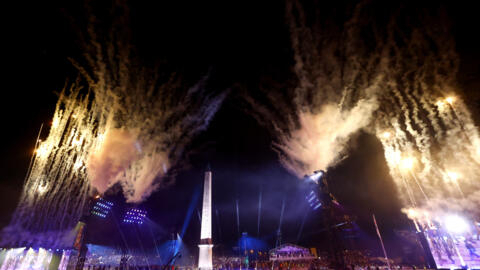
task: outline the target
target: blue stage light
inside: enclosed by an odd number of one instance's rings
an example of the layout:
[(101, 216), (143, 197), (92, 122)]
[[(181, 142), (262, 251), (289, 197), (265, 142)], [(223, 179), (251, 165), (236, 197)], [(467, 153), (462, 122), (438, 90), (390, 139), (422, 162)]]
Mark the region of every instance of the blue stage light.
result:
[(113, 203), (104, 199), (100, 197), (101, 198), (98, 198), (94, 205), (92, 210), (91, 213), (96, 216), (103, 218), (106, 218), (110, 211), (113, 206)]
[(137, 224), (143, 224), (144, 220), (146, 216), (147, 212), (146, 210), (136, 209), (137, 208), (132, 208), (126, 212), (123, 219), (124, 221), (124, 223)]

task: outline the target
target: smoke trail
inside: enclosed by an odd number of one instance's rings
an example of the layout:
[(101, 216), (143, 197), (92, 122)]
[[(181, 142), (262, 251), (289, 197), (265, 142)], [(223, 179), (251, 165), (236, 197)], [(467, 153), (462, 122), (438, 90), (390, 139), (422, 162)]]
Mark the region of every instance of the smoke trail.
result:
[[(461, 99), (461, 89), (457, 88), (456, 76), (459, 61), (456, 52), (447, 14), (442, 7), (424, 8), (416, 6), (416, 13), (411, 13), (411, 7), (400, 6), (386, 9), (388, 21), (380, 19), (370, 22), (373, 28), (377, 29), (375, 37), (375, 51), (369, 58), (378, 58), (378, 81), (382, 88), (374, 92), (378, 107), (371, 116), (372, 124), (365, 124), (381, 140), (390, 172), (397, 186), (407, 214), (429, 222), (433, 217), (437, 219), (448, 212), (459, 212), (469, 215), (478, 215), (480, 183), (478, 181), (479, 174), (478, 129), (475, 125), (466, 106)], [(369, 11), (379, 8), (374, 2), (365, 2), (356, 6), (351, 21), (365, 21)], [(359, 35), (360, 40), (368, 40), (369, 36)], [(361, 46), (356, 51), (362, 50)]]
[[(269, 103), (265, 105), (259, 105), (254, 96), (246, 98), (258, 120), (269, 127), (277, 137), (274, 148), (279, 154), (282, 165), (300, 177), (315, 170), (326, 169), (337, 164), (347, 153), (347, 144), (352, 135), (369, 124), (373, 113), (378, 107), (377, 94), (385, 82), (381, 71), (384, 64), (381, 42), (376, 36), (376, 29), (363, 19), (360, 9), (356, 10), (346, 22), (337, 29), (323, 29), (316, 24), (310, 27), (302, 6), (298, 1), (287, 1), (287, 21), (290, 27), (291, 40), (295, 62), (294, 71), (296, 79), (295, 86), (285, 92), (284, 89), (277, 91), (265, 90), (264, 94)], [(359, 37), (364, 28), (372, 33), (372, 40), (362, 42)]]
[[(173, 74), (161, 77), (169, 71), (144, 67), (132, 48), (126, 29), (127, 14), (115, 14), (108, 33), (100, 38), (96, 28), (95, 16), (91, 15), (91, 26), (88, 30), (90, 43), (85, 46), (85, 64), (71, 60), (85, 79), (77, 82), (68, 90), (64, 90), (60, 95), (47, 139), (39, 144), (30, 172), (23, 189), (19, 204), (9, 226), (2, 232), (2, 244), (24, 246), (70, 247), (75, 235), (73, 227), (83, 214), (88, 196), (93, 190), (102, 193), (114, 185), (120, 185), (127, 202), (141, 202), (160, 186), (169, 184), (174, 174), (172, 170), (184, 154), (185, 148), (194, 136), (206, 128), (228, 93), (210, 93), (206, 91), (207, 75), (194, 84), (182, 82), (180, 77)], [(127, 6), (120, 6), (116, 11), (128, 11)]]
[[(447, 212), (457, 211), (478, 216), (480, 207), (480, 185), (479, 181), (480, 145), (478, 130), (462, 98), (461, 90), (457, 85), (458, 60), (446, 10), (440, 6), (399, 5), (370, 1), (364, 1), (352, 6), (346, 5), (335, 10), (326, 5), (313, 12), (306, 12), (300, 1), (287, 1), (287, 22), (290, 28), (291, 41), (295, 63), (294, 70), (296, 80), (290, 89), (265, 89), (246, 98), (253, 113), (259, 122), (270, 128), (277, 138), (274, 145), (284, 166), (300, 177), (315, 170), (326, 169), (342, 160), (348, 150), (348, 141), (360, 128), (372, 133), (382, 142), (387, 163), (407, 213), (429, 220), (429, 216), (440, 216)], [(260, 104), (261, 99), (269, 101), (264, 105)], [(373, 14), (381, 10), (384, 16)]]
[(86, 64), (76, 64), (89, 83), (94, 99), (92, 112), (98, 122), (98, 128), (103, 136), (90, 154), (87, 166), (88, 177), (92, 185), (98, 192), (103, 192), (113, 185), (119, 183), (128, 202), (140, 202), (146, 198), (157, 188), (162, 185), (167, 185), (172, 174), (169, 170), (177, 165), (184, 152), (185, 147), (197, 133), (205, 129), (225, 98), (226, 93), (208, 93), (206, 87), (208, 76), (205, 76), (192, 86), (182, 81), (179, 76), (157, 67), (153, 68), (144, 67), (137, 55), (125, 27), (129, 25), (128, 8), (125, 3), (119, 1), (117, 11), (123, 13), (115, 16), (111, 23), (111, 29), (107, 29), (106, 35), (94, 27), (99, 24), (92, 15), (88, 34), (92, 43), (86, 45)]
[[(129, 56), (121, 53), (120, 61), (127, 61), (118, 63), (103, 63), (104, 57), (98, 56), (97, 62), (93, 63), (96, 76), (91, 87), (95, 96), (96, 104), (95, 109), (103, 127), (105, 139), (91, 154), (87, 169), (89, 178), (92, 184), (98, 191), (102, 192), (117, 182), (121, 184), (125, 196), (128, 202), (139, 202), (146, 198), (162, 183), (159, 179), (166, 179), (168, 171), (179, 159), (183, 154), (184, 149), (194, 135), (205, 128), (224, 99), (225, 94), (210, 96), (205, 93), (206, 78), (187, 90), (179, 89), (178, 82), (167, 81), (163, 84), (148, 80), (148, 75), (129, 64)], [(124, 68), (117, 70), (111, 68), (118, 65)], [(106, 49), (105, 53), (110, 54), (112, 50)], [(107, 59), (114, 56), (108, 55)]]
[(293, 131), (289, 134), (285, 134), (280, 137), (280, 142), (276, 145), (283, 155), (281, 161), (286, 168), (296, 173), (299, 177), (315, 170), (327, 168), (336, 164), (341, 158), (349, 137), (361, 127), (365, 126), (369, 123), (371, 114), (377, 106), (376, 101), (372, 99), (370, 100), (361, 100), (350, 110), (342, 110), (337, 105), (331, 104), (322, 105), (322, 112), (314, 114), (310, 112), (302, 112), (298, 115), (299, 119), (300, 128)]
[[(432, 14), (422, 10), (407, 19), (405, 10), (400, 10), (389, 25), (386, 45), (392, 53), (385, 73), (389, 80), (389, 86), (380, 97), (382, 101), (375, 124), (375, 133), (382, 143), (385, 151), (385, 155), (390, 171), (400, 191), (402, 201), (405, 207), (404, 211), (410, 218), (418, 220), (425, 225), (449, 212), (459, 212), (469, 215), (477, 215), (480, 204), (479, 162), (478, 131), (467, 108), (461, 98), (461, 89), (457, 88), (456, 76), (458, 69), (458, 57), (455, 51), (455, 46), (446, 15), (441, 9)], [(409, 28), (399, 28), (398, 23), (406, 23)], [(428, 28), (424, 25), (437, 25)], [(403, 45), (399, 46), (398, 37)]]
[(81, 216), (91, 187), (86, 179), (86, 170), (84, 161), (88, 158), (88, 150), (92, 145), (90, 138), (95, 137), (95, 131), (90, 128), (95, 120), (88, 114), (89, 96), (80, 96), (80, 88), (76, 85), (72, 85), (70, 89), (64, 89), (60, 94), (48, 136), (45, 140), (40, 142), (36, 150), (30, 173), (27, 178), (17, 207), (10, 223), (2, 232), (1, 245), (18, 246), (38, 246), (63, 248), (72, 244), (75, 233), (73, 229)]

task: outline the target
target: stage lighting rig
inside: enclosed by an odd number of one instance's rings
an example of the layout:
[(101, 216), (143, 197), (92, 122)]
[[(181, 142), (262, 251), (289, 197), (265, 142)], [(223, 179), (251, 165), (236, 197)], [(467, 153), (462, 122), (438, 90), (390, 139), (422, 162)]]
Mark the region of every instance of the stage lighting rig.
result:
[(95, 203), (92, 208), (91, 213), (92, 214), (98, 217), (105, 218), (106, 218), (110, 211), (113, 206), (113, 203), (104, 199), (100, 197), (96, 197), (96, 199)]
[(306, 199), (312, 210), (315, 211), (320, 209), (323, 217), (322, 219), (328, 235), (329, 242), (332, 243), (331, 251), (331, 255), (333, 259), (332, 263), (332, 267), (336, 269), (343, 268), (346, 266), (341, 253), (343, 248), (336, 232), (338, 229), (334, 222), (335, 220), (335, 208), (333, 204), (339, 205), (334, 196), (330, 193), (327, 180), (327, 173), (322, 170), (318, 170), (309, 175), (304, 175), (304, 181), (306, 189)]
[(335, 197), (331, 194), (329, 190), (327, 181), (326, 172), (322, 170), (318, 170), (313, 172), (313, 174), (304, 176), (304, 182), (306, 185), (306, 199), (308, 203), (313, 210), (317, 210), (321, 208), (321, 206), (328, 207), (333, 203), (339, 205)]
[(126, 212), (123, 219), (123, 222), (127, 224), (136, 224), (140, 225), (143, 224), (147, 214), (147, 211), (145, 210), (134, 208), (132, 208)]

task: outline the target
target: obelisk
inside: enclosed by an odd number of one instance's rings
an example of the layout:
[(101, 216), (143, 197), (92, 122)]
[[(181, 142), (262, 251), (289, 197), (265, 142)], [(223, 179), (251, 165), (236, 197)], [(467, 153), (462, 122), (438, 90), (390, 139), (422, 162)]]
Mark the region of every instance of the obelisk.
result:
[(212, 173), (209, 165), (207, 167), (205, 174), (204, 183), (203, 204), (202, 209), (201, 232), (200, 242), (199, 247), (199, 257), (198, 268), (202, 270), (209, 270), (213, 269), (212, 261), (213, 255), (212, 248), (213, 248), (211, 232), (212, 225), (211, 218), (211, 204), (212, 200), (211, 195)]

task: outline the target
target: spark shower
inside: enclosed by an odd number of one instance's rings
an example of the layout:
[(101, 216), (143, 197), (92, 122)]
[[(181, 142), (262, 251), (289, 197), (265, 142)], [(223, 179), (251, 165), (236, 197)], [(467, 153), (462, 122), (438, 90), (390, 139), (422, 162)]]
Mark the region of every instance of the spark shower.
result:
[(188, 85), (175, 74), (160, 78), (160, 71), (141, 68), (132, 50), (124, 40), (117, 40), (112, 33), (111, 42), (97, 43), (95, 31), (89, 30), (93, 41), (86, 48), (86, 67), (72, 60), (82, 75), (76, 82), (70, 84), (60, 93), (47, 138), (38, 142), (17, 208), (9, 225), (3, 231), (1, 244), (5, 246), (69, 248), (75, 236), (74, 228), (84, 212), (89, 197), (97, 193), (103, 193), (115, 185), (120, 187), (127, 202), (138, 203), (144, 200), (156, 189), (171, 182), (172, 170), (184, 153), (185, 147), (197, 133), (205, 129), (227, 95), (227, 91), (220, 93), (207, 92), (208, 74), (193, 85)]
[[(374, 17), (373, 2), (359, 2), (338, 24), (327, 23), (330, 18), (310, 18), (298, 1), (287, 1), (286, 10), (294, 61), (295, 86), (286, 91), (267, 88), (262, 91), (270, 104), (263, 104), (253, 96), (245, 97), (258, 120), (271, 129), (277, 139), (273, 144), (284, 166), (299, 177), (320, 169), (325, 170), (339, 163), (347, 155), (350, 141), (358, 131), (363, 130), (377, 137), (383, 145), (385, 157), (406, 213), (412, 218), (427, 225), (432, 218), (451, 212), (478, 214), (480, 193), (480, 137), (469, 111), (463, 101), (456, 80), (458, 61), (445, 10), (417, 8), (411, 15), (405, 7), (385, 9), (386, 16)], [(8, 246), (64, 247), (74, 236), (71, 231), (81, 216), (89, 195), (94, 191), (102, 193), (115, 185), (120, 186), (127, 201), (140, 202), (168, 180), (169, 173), (183, 156), (185, 147), (197, 133), (206, 128), (228, 93), (207, 94), (208, 75), (194, 85), (186, 85), (175, 75), (158, 78), (158, 70), (149, 71), (136, 62), (131, 49), (123, 46), (124, 40), (104, 44), (96, 41), (95, 33), (90, 31), (93, 42), (88, 47), (85, 65), (75, 63), (84, 79), (69, 85), (60, 94), (47, 138), (38, 143), (17, 209), (9, 226), (3, 230), (2, 244)]]
[[(277, 139), (273, 145), (283, 165), (300, 178), (317, 170), (325, 170), (338, 164), (348, 155), (349, 143), (360, 130), (376, 136), (383, 146), (385, 158), (397, 189), (406, 214), (426, 227), (449, 213), (460, 213), (478, 216), (480, 207), (480, 142), (478, 131), (464, 102), (456, 78), (459, 62), (446, 10), (440, 7), (434, 8), (383, 5), (376, 2), (363, 1), (339, 13), (327, 8), (333, 15), (319, 12), (307, 12), (299, 1), (287, 1), (286, 15), (289, 26), (295, 64), (293, 68), (296, 78), (295, 86), (288, 90), (263, 87), (262, 97), (270, 102), (262, 104), (254, 95), (247, 97), (247, 103), (259, 122), (269, 128)], [(382, 10), (386, 16), (375, 16), (374, 11)]]

